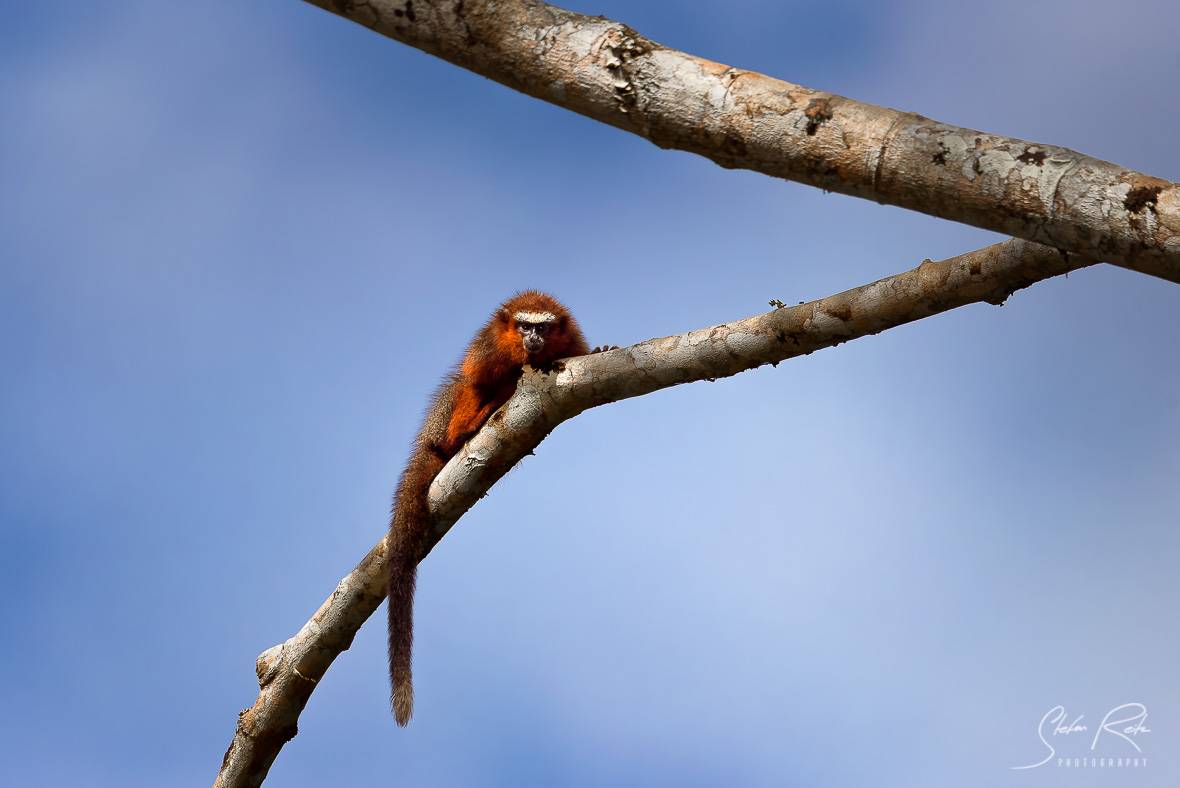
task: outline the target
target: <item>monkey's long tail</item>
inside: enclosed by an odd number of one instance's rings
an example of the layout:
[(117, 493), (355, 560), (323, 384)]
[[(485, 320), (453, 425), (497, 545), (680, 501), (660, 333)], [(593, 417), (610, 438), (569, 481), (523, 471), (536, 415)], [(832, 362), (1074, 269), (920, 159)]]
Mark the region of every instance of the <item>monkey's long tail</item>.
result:
[(412, 660), (413, 632), (413, 607), (418, 562), (422, 555), (423, 539), (429, 519), (428, 493), (431, 482), (443, 465), (443, 461), (428, 450), (418, 449), (411, 458), (398, 487), (388, 540), (388, 632), (389, 666), (392, 687), (391, 704), (398, 725), (405, 726), (410, 720), (413, 710)]
[(404, 727), (410, 720), (413, 710), (412, 661), (413, 629), (413, 601), (415, 592), (417, 561), (405, 544), (404, 534), (391, 533), (388, 596), (389, 626), (389, 665), (392, 690), (391, 705), (398, 725)]

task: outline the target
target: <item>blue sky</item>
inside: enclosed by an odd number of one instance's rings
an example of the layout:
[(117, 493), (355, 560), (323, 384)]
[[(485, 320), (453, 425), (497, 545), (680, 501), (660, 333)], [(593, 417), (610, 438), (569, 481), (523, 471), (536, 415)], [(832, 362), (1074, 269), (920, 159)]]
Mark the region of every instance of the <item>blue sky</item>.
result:
[[(139, 2), (14, 6), (0, 32), (0, 579), (6, 603), (0, 635), (0, 781), (8, 785), (187, 786), (211, 782), (239, 711), (255, 699), (254, 657), (290, 636), (384, 531), (392, 488), (429, 391), (497, 301), (520, 287), (549, 288), (576, 312), (592, 343), (628, 344), (763, 311), (769, 299), (808, 300), (999, 240), (986, 232), (712, 165), (527, 98), (293, 0), (187, 6)], [(467, 516), (422, 566), (418, 604), (417, 717), (403, 732), (388, 717), (382, 613), (366, 626), (319, 687), (267, 784), (460, 786), (587, 785), (1171, 786), (1180, 783), (1177, 651), (1180, 383), (1175, 346), (1180, 288), (1103, 266), (1033, 287), (998, 308), (979, 305), (726, 381), (685, 386), (589, 412), (562, 427)], [(966, 126), (1067, 146), (1175, 181), (1180, 8), (1168, 2), (817, 3), (737, 1), (719, 6), (607, 1), (570, 7), (623, 20), (657, 41), (713, 59)], [(1094, 729), (1108, 709), (1132, 701), (1147, 705), (1146, 769), (1009, 771), (1041, 757), (1036, 722), (1057, 703)], [(1062, 755), (1085, 751), (1076, 735), (1054, 739)]]

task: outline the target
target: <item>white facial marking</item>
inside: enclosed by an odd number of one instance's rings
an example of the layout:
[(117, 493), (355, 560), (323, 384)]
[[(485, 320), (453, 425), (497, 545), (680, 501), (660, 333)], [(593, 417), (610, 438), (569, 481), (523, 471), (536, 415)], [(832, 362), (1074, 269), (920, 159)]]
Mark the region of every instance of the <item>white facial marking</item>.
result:
[(556, 316), (552, 313), (548, 312), (537, 312), (521, 311), (514, 314), (514, 320), (518, 322), (535, 323), (552, 322), (556, 320)]

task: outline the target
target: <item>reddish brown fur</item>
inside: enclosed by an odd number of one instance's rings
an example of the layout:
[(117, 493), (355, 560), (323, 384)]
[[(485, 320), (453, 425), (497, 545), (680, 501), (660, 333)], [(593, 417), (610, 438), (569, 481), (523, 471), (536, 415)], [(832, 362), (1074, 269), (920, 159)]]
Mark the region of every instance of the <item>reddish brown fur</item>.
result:
[[(392, 706), (398, 725), (406, 726), (412, 714), (413, 700), (411, 664), (413, 603), (417, 564), (422, 555), (429, 516), (427, 495), (432, 481), (445, 464), (483, 424), (491, 414), (512, 396), (524, 364), (542, 368), (561, 358), (587, 354), (588, 348), (575, 319), (555, 298), (537, 291), (524, 291), (512, 297), (497, 310), (471, 342), (458, 369), (449, 374), (436, 392), (397, 488), (388, 541), (389, 567), (389, 661), (392, 689)], [(550, 312), (557, 317), (539, 350), (528, 352), (512, 315), (521, 312)]]

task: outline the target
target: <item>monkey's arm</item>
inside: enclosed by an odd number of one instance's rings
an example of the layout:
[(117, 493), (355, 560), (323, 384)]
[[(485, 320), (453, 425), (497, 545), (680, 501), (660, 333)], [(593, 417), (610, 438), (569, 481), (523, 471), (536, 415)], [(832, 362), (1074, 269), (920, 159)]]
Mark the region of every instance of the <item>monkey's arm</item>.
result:
[(444, 451), (449, 455), (454, 454), (472, 436), (476, 433), (491, 414), (503, 402), (482, 396), (475, 386), (461, 386), (455, 395), (454, 406), (447, 428), (444, 443)]

